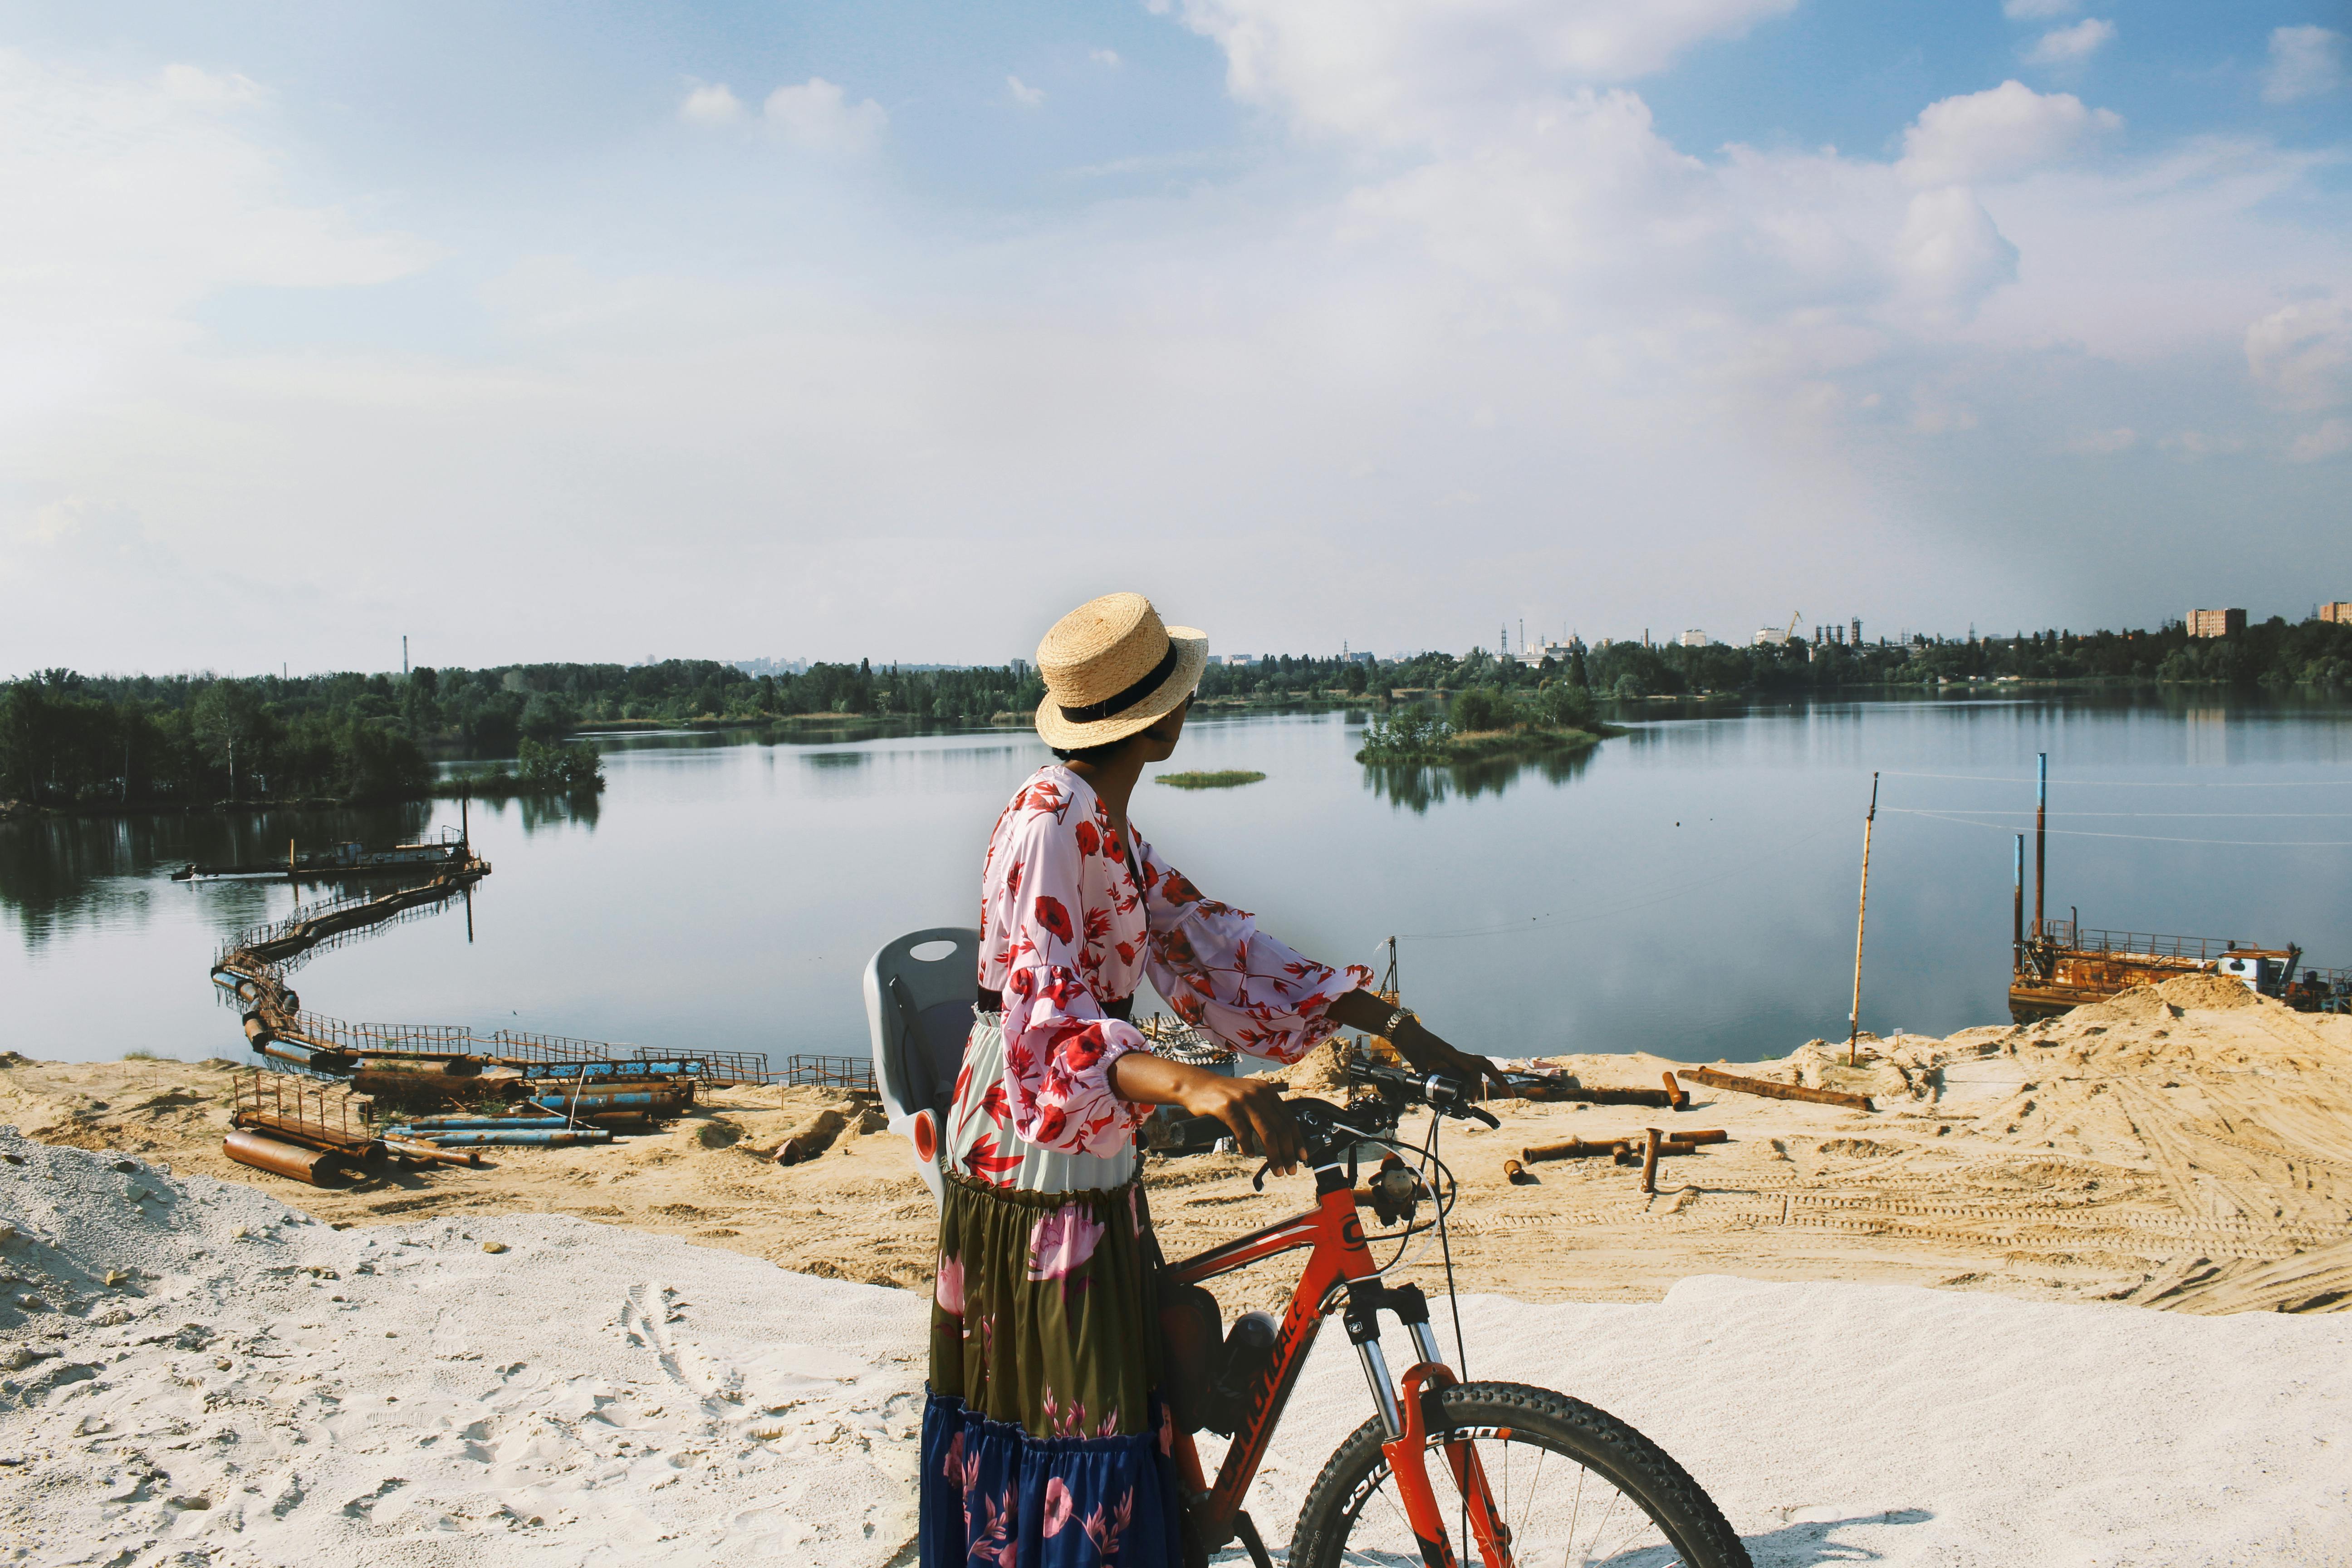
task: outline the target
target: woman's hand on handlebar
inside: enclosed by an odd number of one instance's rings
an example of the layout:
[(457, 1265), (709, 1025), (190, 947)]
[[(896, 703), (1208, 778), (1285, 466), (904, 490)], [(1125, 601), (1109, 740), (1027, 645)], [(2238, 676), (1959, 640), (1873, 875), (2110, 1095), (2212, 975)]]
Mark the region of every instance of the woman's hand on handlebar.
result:
[(1386, 1033), (1387, 1022), (1395, 1008), (1368, 990), (1360, 989), (1344, 994), (1330, 1004), (1328, 1016), (1339, 1025), (1387, 1038), (1399, 1053), (1420, 1070), (1465, 1081), (1478, 1093), (1507, 1097), (1511, 1093), (1502, 1074), (1488, 1059), (1457, 1050), (1410, 1015), (1391, 1036)]
[(1112, 1067), (1111, 1088), (1121, 1098), (1134, 1102), (1174, 1105), (1193, 1115), (1214, 1118), (1229, 1130), (1240, 1152), (1264, 1157), (1277, 1173), (1287, 1173), (1297, 1167), (1303, 1149), (1302, 1135), (1276, 1082), (1263, 1079), (1225, 1077), (1134, 1050), (1118, 1058)]
[(1502, 1072), (1488, 1058), (1463, 1052), (1434, 1034), (1416, 1018), (1408, 1018), (1390, 1041), (1407, 1060), (1423, 1071), (1436, 1073), (1469, 1083), (1478, 1097), (1508, 1097), (1511, 1092)]
[(1231, 1130), (1237, 1148), (1243, 1154), (1262, 1155), (1276, 1174), (1287, 1174), (1298, 1166), (1303, 1142), (1297, 1121), (1281, 1096), (1281, 1087), (1267, 1079), (1225, 1078), (1202, 1072), (1201, 1083), (1191, 1088), (1180, 1104), (1192, 1114), (1213, 1117)]

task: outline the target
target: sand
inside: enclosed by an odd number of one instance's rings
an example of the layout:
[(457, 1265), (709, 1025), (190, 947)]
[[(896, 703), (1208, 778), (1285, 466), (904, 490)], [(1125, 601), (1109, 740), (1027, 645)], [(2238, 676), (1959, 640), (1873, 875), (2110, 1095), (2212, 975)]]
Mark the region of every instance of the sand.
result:
[[(877, 1567), (908, 1564), (925, 1302), (912, 1292), (798, 1276), (740, 1254), (559, 1215), (329, 1228), (250, 1187), (0, 1133), (11, 1225), (0, 1351), (0, 1562), (47, 1564), (698, 1564), (725, 1559)], [(2352, 1318), (2260, 1313), (2200, 1317), (1889, 1286), (1765, 1283), (1717, 1276), (1683, 1279), (1655, 1303), (1532, 1303), (1475, 1294), (1462, 1302), (1472, 1373), (1568, 1390), (1630, 1420), (1672, 1451), (1717, 1498), (1761, 1568), (1855, 1560), (1914, 1565), (2340, 1563), (2352, 1557)], [(1279, 1543), (1322, 1458), (1370, 1412), (1343, 1334), (1321, 1339), (1249, 1506)]]
[[(2192, 977), (2032, 1026), (1865, 1039), (1859, 1067), (1822, 1042), (1734, 1071), (1878, 1096), (1871, 1114), (1703, 1089), (1686, 1111), (1507, 1104), (1499, 1132), (1449, 1127), (1443, 1148), (1464, 1184), (1453, 1235), (1474, 1373), (1562, 1387), (1632, 1420), (1679, 1457), (1719, 1500), (1761, 1563), (2341, 1563), (2352, 1561), (2352, 1020), (2297, 1015), (2228, 984)], [(489, 1169), (402, 1172), (342, 1191), (311, 1189), (229, 1163), (219, 1154), (232, 1064), (142, 1060), (76, 1065), (0, 1058), (0, 1563), (699, 1563), (745, 1545), (814, 1563), (907, 1563), (933, 1212), (903, 1144), (852, 1102), (811, 1090), (724, 1090), (666, 1132), (600, 1149), (498, 1151)], [(1211, 1155), (1154, 1163), (1152, 1204), (1171, 1253), (1195, 1251), (1304, 1205), (1303, 1178), (1251, 1193), (1249, 1161)], [(1283, 1540), (1314, 1468), (1365, 1411), (1360, 1381), (1336, 1332), (1320, 1346), (1252, 1510)], [(1501, 1169), (1522, 1145), (1656, 1125), (1726, 1128), (1730, 1142), (1664, 1165), (1657, 1195), (1606, 1161), (1539, 1164), (1523, 1186)], [(1596, 1087), (1651, 1086), (1672, 1059), (1599, 1055), (1553, 1059)], [(1294, 1276), (1281, 1260), (1223, 1282), (1227, 1313), (1277, 1301)], [(829, 1110), (845, 1124), (827, 1153), (786, 1170), (764, 1154)], [(1313, 1058), (1286, 1074), (1301, 1089), (1328, 1078)], [(1442, 1278), (1432, 1248), (1408, 1272), (1433, 1287)]]
[(709, 1562), (723, 1550), (763, 1562), (882, 1563), (909, 1538), (925, 1307), (914, 1295), (798, 1276), (740, 1255), (561, 1216), (334, 1230), (249, 1187), (26, 1140), (0, 1131), (6, 1216), (17, 1234), (0, 1249), (9, 1278), (0, 1315), (0, 1561), (33, 1563), (546, 1564)]
[[(2221, 979), (2195, 975), (2033, 1026), (1864, 1039), (1864, 1066), (1847, 1069), (1843, 1045), (1809, 1044), (1777, 1062), (1729, 1065), (1729, 1070), (1879, 1095), (1874, 1114), (1700, 1089), (1686, 1111), (1506, 1103), (1500, 1132), (1448, 1122), (1442, 1149), (1464, 1184), (1454, 1249), (1463, 1288), (1529, 1300), (1654, 1300), (1692, 1274), (1904, 1283), (2047, 1300), (2126, 1300), (2188, 1312), (2352, 1307), (2352, 1018), (2297, 1014)], [(308, 1190), (235, 1165), (219, 1153), (231, 1066), (157, 1061), (55, 1065), (0, 1055), (0, 1119), (49, 1142), (160, 1156), (183, 1172), (257, 1183), (331, 1222), (362, 1225), (551, 1212), (702, 1242), (820, 1277), (923, 1289), (929, 1279), (934, 1213), (904, 1142), (866, 1117), (815, 1161), (782, 1170), (761, 1156), (827, 1107), (858, 1108), (814, 1090), (725, 1090), (665, 1133), (597, 1149), (498, 1151), (489, 1169), (400, 1173), (345, 1193)], [(1250, 1191), (1250, 1161), (1199, 1155), (1153, 1165), (1153, 1207), (1171, 1255), (1196, 1250), (1273, 1220), (1306, 1201), (1303, 1177)], [(1634, 1173), (1595, 1160), (1536, 1165), (1534, 1184), (1508, 1184), (1502, 1163), (1527, 1144), (1631, 1133), (1651, 1125), (1724, 1128), (1730, 1142), (1664, 1165), (1661, 1194), (1645, 1197)], [(1553, 1058), (1592, 1086), (1650, 1087), (1679, 1062), (1653, 1055)], [(1277, 1268), (1239, 1281), (1252, 1306), (1288, 1289)], [(1319, 1086), (1313, 1058), (1286, 1075)]]

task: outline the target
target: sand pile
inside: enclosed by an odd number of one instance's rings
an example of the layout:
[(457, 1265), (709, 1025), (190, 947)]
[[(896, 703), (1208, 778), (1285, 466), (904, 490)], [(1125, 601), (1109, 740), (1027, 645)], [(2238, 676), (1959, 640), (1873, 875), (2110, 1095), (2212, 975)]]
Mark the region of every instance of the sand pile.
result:
[[(0, 1132), (1, 1192), (19, 1235), (0, 1251), (10, 1275), (0, 1345), (0, 1561), (46, 1564), (462, 1565), (908, 1563), (925, 1301), (912, 1293), (793, 1276), (733, 1253), (551, 1215), (331, 1230), (253, 1191)], [(1685, 1279), (1652, 1305), (1552, 1304), (1465, 1299), (1471, 1373), (1563, 1389), (1631, 1420), (1673, 1451), (1719, 1500), (1762, 1568), (1855, 1560), (1948, 1568), (2037, 1563), (2337, 1564), (2352, 1554), (2352, 1498), (2339, 1457), (2352, 1445), (2352, 1320), (2254, 1314), (2215, 1320), (1888, 1287), (1768, 1284), (1718, 1277)], [(1250, 1507), (1278, 1545), (1323, 1458), (1370, 1410), (1345, 1335), (1323, 1334)]]
[[(1773, 1062), (1728, 1064), (1733, 1071), (1872, 1094), (1875, 1113), (1699, 1089), (1688, 1110), (1498, 1102), (1499, 1132), (1448, 1123), (1443, 1147), (1465, 1186), (1454, 1251), (1465, 1287), (1533, 1300), (1654, 1300), (1691, 1274), (1918, 1284), (2043, 1300), (2120, 1300), (2189, 1312), (2352, 1308), (2352, 1018), (2304, 1015), (2194, 976), (2031, 1026), (1863, 1037), (1860, 1066), (1844, 1066), (1844, 1041), (1812, 1042)], [(901, 1138), (874, 1131), (851, 1101), (808, 1090), (723, 1090), (662, 1133), (593, 1149), (498, 1151), (487, 1169), (398, 1172), (346, 1192), (316, 1192), (232, 1164), (220, 1155), (230, 1065), (152, 1061), (59, 1064), (0, 1060), (0, 1117), (42, 1140), (167, 1159), (179, 1170), (257, 1184), (330, 1221), (371, 1226), (555, 1213), (707, 1243), (808, 1274), (925, 1290), (935, 1248), (935, 1214)], [(1151, 1165), (1152, 1205), (1171, 1255), (1218, 1244), (1305, 1205), (1303, 1179), (1251, 1191), (1254, 1161), (1204, 1154)], [(1502, 1163), (1528, 1144), (1637, 1136), (1646, 1125), (1724, 1128), (1730, 1141), (1664, 1165), (1664, 1190), (1653, 1198), (1607, 1160), (1538, 1164), (1528, 1185), (1507, 1182)], [(1594, 1088), (1654, 1088), (1674, 1058), (1595, 1052), (1550, 1061)], [(760, 1157), (834, 1108), (844, 1123), (822, 1154), (784, 1170)], [(1302, 1092), (1339, 1093), (1328, 1051), (1286, 1074)], [(1241, 1282), (1271, 1297), (1287, 1285), (1271, 1268)]]
[(0, 1129), (0, 1562), (68, 1563), (404, 1563), (708, 1562), (723, 1548), (772, 1562), (882, 1564), (908, 1540), (925, 1307), (917, 1296), (791, 1275), (741, 1256), (571, 1219), (543, 1217), (334, 1230), (247, 1186), (173, 1174), (150, 1163), (33, 1142)]

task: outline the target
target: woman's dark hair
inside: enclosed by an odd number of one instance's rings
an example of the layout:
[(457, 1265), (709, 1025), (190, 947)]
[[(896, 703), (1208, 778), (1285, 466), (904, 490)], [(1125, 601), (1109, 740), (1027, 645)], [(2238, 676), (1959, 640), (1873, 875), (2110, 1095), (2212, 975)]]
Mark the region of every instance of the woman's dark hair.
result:
[(1109, 763), (1134, 738), (1131, 734), (1115, 741), (1090, 747), (1070, 749), (1052, 748), (1054, 755), (1064, 763), (1080, 762), (1097, 766)]

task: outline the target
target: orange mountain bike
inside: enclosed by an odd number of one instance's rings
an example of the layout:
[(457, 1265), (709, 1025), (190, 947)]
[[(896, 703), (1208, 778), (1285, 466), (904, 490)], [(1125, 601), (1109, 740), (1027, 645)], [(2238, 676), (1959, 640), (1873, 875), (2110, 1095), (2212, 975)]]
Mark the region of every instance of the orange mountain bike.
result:
[[(1255, 1568), (1271, 1568), (1271, 1559), (1243, 1502), (1324, 1319), (1337, 1310), (1356, 1349), (1376, 1413), (1339, 1447), (1307, 1493), (1290, 1547), (1288, 1568), (1364, 1564), (1496, 1567), (1748, 1568), (1748, 1555), (1716, 1505), (1674, 1459), (1622, 1421), (1561, 1393), (1514, 1384), (1459, 1381), (1442, 1355), (1426, 1297), (1415, 1284), (1390, 1282), (1371, 1247), (1435, 1228), (1442, 1243), (1454, 1185), (1435, 1154), (1438, 1117), (1495, 1121), (1457, 1082), (1358, 1060), (1348, 1069), (1356, 1092), (1345, 1108), (1313, 1099), (1286, 1101), (1299, 1123), (1318, 1194), (1315, 1209), (1166, 1268), (1162, 1301), (1172, 1367), (1169, 1395), (1179, 1430), (1173, 1458), (1187, 1497), (1187, 1550), (1196, 1563), (1238, 1539)], [(1276, 1254), (1311, 1248), (1285, 1317), (1246, 1313), (1227, 1334), (1203, 1282)], [(1393, 1381), (1380, 1340), (1380, 1313), (1391, 1313), (1411, 1337), (1416, 1363)], [(1434, 1111), (1428, 1146), (1414, 1150), (1395, 1141), (1398, 1114), (1415, 1104)], [(1204, 1477), (1192, 1433), (1210, 1429), (1233, 1439), (1213, 1483)], [(1358, 1188), (1360, 1152), (1368, 1145), (1387, 1150), (1368, 1188)], [(1364, 1206), (1396, 1231), (1368, 1237), (1357, 1211)], [(1415, 1223), (1424, 1201), (1433, 1218)]]

